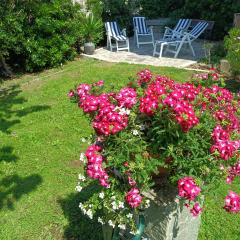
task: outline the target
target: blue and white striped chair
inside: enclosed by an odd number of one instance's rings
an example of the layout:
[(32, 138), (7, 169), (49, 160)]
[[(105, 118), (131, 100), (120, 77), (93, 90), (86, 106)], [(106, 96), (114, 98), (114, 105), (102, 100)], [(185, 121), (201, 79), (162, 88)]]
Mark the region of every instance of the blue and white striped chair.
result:
[[(167, 47), (166, 51), (172, 52), (175, 54), (174, 57), (175, 59), (177, 57), (181, 49), (184, 44), (188, 44), (193, 54), (194, 57), (196, 55), (192, 46), (192, 42), (196, 40), (206, 29), (208, 26), (208, 22), (204, 21), (201, 21), (197, 23), (190, 32), (183, 32), (180, 36), (179, 34), (176, 38), (170, 39), (165, 39), (158, 41), (156, 41), (154, 48), (153, 55), (154, 57), (157, 53), (158, 54), (156, 50), (157, 46), (160, 45), (160, 49), (159, 56), (161, 59), (162, 55), (164, 46), (168, 46)], [(170, 51), (169, 46), (174, 46), (175, 48), (175, 50), (171, 50)]]
[[(106, 21), (105, 26), (107, 37), (107, 48), (111, 47), (110, 48), (110, 49), (112, 52), (114, 47), (115, 49), (116, 47), (117, 51), (124, 50), (128, 50), (129, 52), (129, 40), (127, 36), (126, 35), (126, 29), (124, 29), (121, 31), (116, 21), (113, 22), (107, 22)], [(116, 43), (115, 46), (112, 42), (113, 39)]]
[[(138, 49), (139, 47), (139, 45), (142, 44), (153, 44), (154, 47), (154, 39), (152, 26), (148, 28), (146, 24), (145, 17), (133, 17), (134, 35), (135, 40), (137, 44)], [(140, 36), (141, 37), (150, 37), (151, 39), (151, 41), (139, 41)]]
[(163, 39), (169, 39), (169, 38), (171, 39), (176, 38), (180, 35), (185, 31), (187, 31), (191, 24), (191, 19), (179, 19), (179, 20), (175, 27), (172, 29), (168, 27), (165, 27), (165, 31), (164, 34)]

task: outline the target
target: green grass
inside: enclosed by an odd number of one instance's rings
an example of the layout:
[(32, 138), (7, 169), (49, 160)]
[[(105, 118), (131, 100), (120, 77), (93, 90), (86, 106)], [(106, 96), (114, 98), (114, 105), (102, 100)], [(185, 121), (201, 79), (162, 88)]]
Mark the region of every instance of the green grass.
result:
[[(25, 75), (17, 79), (5, 82), (0, 87), (0, 239), (6, 240), (19, 239), (79, 239), (84, 240), (101, 239), (100, 226), (84, 217), (78, 209), (78, 202), (87, 195), (75, 194), (75, 187), (77, 180), (77, 176), (81, 169), (79, 154), (86, 146), (80, 141), (81, 137), (87, 136), (91, 131), (87, 121), (75, 104), (70, 103), (66, 95), (69, 89), (81, 82), (93, 82), (103, 78), (107, 85), (113, 84), (117, 86), (123, 86), (128, 80), (129, 76), (135, 77), (136, 72), (146, 67), (140, 65), (116, 64), (87, 59), (81, 59), (67, 64), (63, 68), (49, 70), (41, 73)], [(206, 196), (206, 210), (203, 215), (203, 222), (199, 239), (238, 239), (240, 219), (238, 215), (228, 215), (221, 208), (227, 189), (224, 184), (216, 190), (216, 196)], [(187, 81), (193, 72), (171, 68), (149, 67), (155, 73), (167, 75), (178, 81)], [(238, 191), (236, 183), (232, 190)]]

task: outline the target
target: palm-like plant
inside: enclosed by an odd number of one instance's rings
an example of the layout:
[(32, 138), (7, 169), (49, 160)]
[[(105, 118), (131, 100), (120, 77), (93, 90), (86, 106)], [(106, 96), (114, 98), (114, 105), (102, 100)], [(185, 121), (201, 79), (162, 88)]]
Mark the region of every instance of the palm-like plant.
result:
[(92, 42), (96, 44), (97, 43), (102, 39), (103, 33), (103, 24), (101, 20), (100, 19), (96, 19), (92, 14), (87, 14), (83, 16), (82, 23), (82, 34), (85, 42)]

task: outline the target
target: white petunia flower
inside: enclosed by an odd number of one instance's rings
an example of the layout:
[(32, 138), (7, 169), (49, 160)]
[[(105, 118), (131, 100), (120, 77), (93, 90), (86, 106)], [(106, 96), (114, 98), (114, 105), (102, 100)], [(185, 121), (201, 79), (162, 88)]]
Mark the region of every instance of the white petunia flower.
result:
[(123, 230), (126, 230), (126, 225), (122, 224), (119, 224), (118, 227)]
[(78, 179), (81, 181), (85, 181), (86, 179), (84, 175), (80, 174), (79, 173)]
[(91, 209), (89, 209), (88, 211), (87, 209), (86, 215), (91, 219), (93, 219), (93, 214)]
[(128, 115), (130, 115), (130, 110), (128, 109), (124, 112)]
[(132, 134), (136, 136), (140, 133), (136, 130), (133, 130), (132, 133)]
[(79, 160), (83, 162), (85, 162), (85, 155), (86, 154), (82, 153), (81, 152)]
[(128, 218), (132, 218), (133, 216), (134, 215), (130, 213), (125, 216)]
[(114, 229), (115, 225), (112, 221), (113, 220), (109, 220), (108, 223), (110, 227), (111, 225)]
[(118, 207), (120, 208), (124, 208), (124, 202), (119, 202)]
[(81, 138), (81, 140), (84, 144), (86, 141), (86, 139), (85, 138)]
[(146, 201), (145, 208), (149, 208), (150, 206), (150, 200), (148, 198)]
[(102, 193), (99, 193), (99, 198), (103, 199), (104, 197), (104, 192), (100, 192)]
[(103, 219), (99, 217), (98, 216), (98, 221), (99, 223), (104, 224)]
[(77, 192), (81, 192), (83, 188), (79, 185), (77, 185), (75, 189), (76, 189)]
[(111, 203), (113, 210), (117, 210), (118, 208), (118, 207), (115, 201)]

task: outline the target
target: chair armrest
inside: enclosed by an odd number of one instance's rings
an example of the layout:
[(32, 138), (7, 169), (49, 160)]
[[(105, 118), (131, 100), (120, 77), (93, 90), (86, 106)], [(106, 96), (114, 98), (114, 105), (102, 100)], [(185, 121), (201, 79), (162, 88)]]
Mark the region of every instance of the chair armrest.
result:
[(126, 28), (123, 28), (122, 31), (122, 33), (125, 37), (126, 35)]
[(172, 31), (170, 32), (174, 31), (174, 30), (166, 26), (165, 27), (165, 32), (167, 30), (168, 31)]

